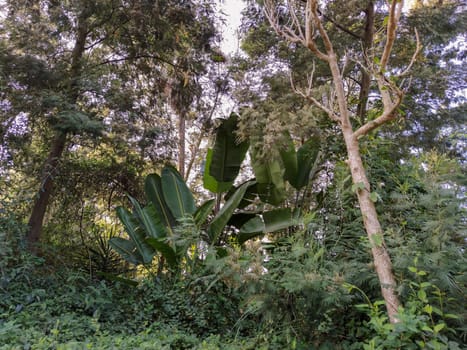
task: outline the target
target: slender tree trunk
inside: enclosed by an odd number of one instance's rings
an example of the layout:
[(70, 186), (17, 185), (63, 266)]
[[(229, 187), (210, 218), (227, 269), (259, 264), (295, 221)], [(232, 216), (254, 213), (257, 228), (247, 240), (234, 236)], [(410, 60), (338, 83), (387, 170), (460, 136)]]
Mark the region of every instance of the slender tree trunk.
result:
[(179, 114), (179, 143), (178, 148), (179, 152), (178, 163), (179, 172), (182, 178), (186, 180), (185, 177), (185, 170), (186, 148), (186, 142), (185, 138), (186, 128), (186, 117), (184, 112), (180, 113)]
[(43, 168), (41, 185), (28, 223), (30, 229), (26, 237), (28, 246), (31, 251), (36, 251), (36, 245), (40, 239), (45, 214), (53, 188), (54, 178), (57, 172), (57, 167), (64, 150), (66, 142), (66, 134), (61, 132), (57, 132), (51, 146), (50, 151)]
[[(366, 18), (364, 32), (362, 37), (363, 55), (363, 62), (368, 61), (369, 53), (373, 45), (375, 12), (374, 7), (374, 0), (369, 0), (367, 6), (365, 10)], [(360, 86), (359, 101), (357, 107), (357, 116), (361, 124), (365, 124), (366, 120), (366, 116), (368, 99), (370, 90), (371, 80), (371, 76), (366, 67), (362, 64), (361, 71), (361, 79)]]
[(344, 85), (341, 76), (336, 57), (333, 51), (329, 51), (329, 64), (332, 74), (338, 102), (340, 118), (340, 124), (346, 146), (348, 158), (348, 163), (354, 184), (363, 184), (363, 189), (357, 189), (357, 195), (360, 209), (363, 219), (364, 225), (371, 247), (374, 265), (380, 283), (382, 295), (385, 301), (388, 315), (392, 323), (397, 322), (397, 314), (399, 305), (400, 305), (396, 290), (396, 283), (392, 269), (392, 265), (390, 257), (384, 244), (383, 233), (375, 206), (373, 202), (370, 198), (371, 189), (362, 160), (358, 141), (354, 134), (350, 120), (350, 115), (345, 94)]
[(385, 301), (388, 314), (391, 322), (398, 322), (396, 317), (398, 310), (399, 302), (396, 290), (396, 283), (393, 272), (391, 260), (383, 240), (383, 231), (380, 224), (374, 203), (370, 198), (371, 188), (362, 161), (358, 142), (354, 136), (352, 129), (342, 126), (342, 130), (345, 141), (348, 157), (348, 163), (354, 184), (363, 184), (363, 189), (358, 189), (357, 192), (358, 201), (363, 219), (364, 225), (371, 247), (374, 265), (380, 283), (382, 295)]
[[(54, 183), (54, 176), (57, 172), (57, 167), (62, 156), (65, 148), (67, 136), (66, 132), (57, 132), (50, 148), (49, 154), (44, 164), (41, 179), (41, 186), (38, 192), (29, 221), (29, 230), (26, 237), (28, 248), (31, 252), (37, 252), (37, 244), (40, 240), (42, 232), (43, 222), (53, 189)], [(81, 62), (85, 49), (86, 38), (88, 34), (88, 27), (85, 12), (83, 12), (78, 20), (78, 24), (75, 43), (71, 57), (71, 64), (70, 75), (71, 79), (70, 88), (70, 102), (75, 103), (79, 95), (79, 88), (76, 84), (81, 71)]]
[[(276, 2), (272, 0), (265, 0), (265, 14), (275, 31), (290, 42), (301, 43), (306, 47), (319, 59), (327, 62), (330, 67), (336, 100), (328, 104), (324, 104), (311, 95), (312, 80), (306, 93), (295, 88), (292, 80), (292, 87), (296, 91), (326, 112), (330, 118), (338, 123), (342, 131), (347, 150), (348, 162), (354, 184), (358, 184), (357, 196), (366, 232), (370, 242), (373, 260), (390, 321), (394, 323), (398, 322), (397, 313), (399, 302), (396, 290), (396, 284), (389, 255), (384, 244), (383, 233), (374, 204), (370, 197), (371, 189), (361, 157), (358, 139), (381, 125), (394, 119), (397, 115), (397, 109), (400, 105), (403, 95), (402, 91), (388, 80), (382, 73), (386, 69), (395, 40), (397, 27), (404, 4), (403, 0), (388, 2), (389, 10), (384, 48), (380, 58), (379, 71), (369, 76), (370, 72), (365, 70), (366, 77), (362, 76), (362, 87), (360, 94), (359, 114), (354, 116), (364, 118), (366, 113), (366, 102), (372, 77), (376, 78), (383, 105), (383, 111), (377, 118), (371, 121), (362, 121), (362, 125), (354, 132), (351, 124), (349, 107), (344, 86), (344, 77), (340, 71), (337, 58), (320, 13), (318, 0), (307, 0), (304, 11), (304, 23), (300, 21), (294, 2), (286, 2), (291, 15), (291, 20), (285, 25), (278, 19), (283, 17), (278, 15)], [(372, 44), (374, 15), (374, 1), (368, 0), (366, 11), (367, 18), (364, 36), (364, 55), (368, 54)], [(319, 35), (324, 46), (324, 52), (317, 43), (316, 39)], [(412, 63), (419, 51), (419, 44), (412, 58)], [(337, 110), (334, 103), (337, 102)]]

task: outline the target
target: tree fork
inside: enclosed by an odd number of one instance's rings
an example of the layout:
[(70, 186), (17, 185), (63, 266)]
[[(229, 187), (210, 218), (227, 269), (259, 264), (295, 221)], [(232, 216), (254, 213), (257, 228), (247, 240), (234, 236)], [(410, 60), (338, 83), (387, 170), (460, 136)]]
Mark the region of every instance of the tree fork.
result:
[[(291, 78), (292, 88), (328, 114), (329, 118), (337, 122), (341, 129), (346, 147), (348, 162), (354, 184), (358, 184), (357, 196), (366, 232), (371, 245), (373, 260), (390, 321), (394, 323), (398, 322), (397, 314), (400, 303), (396, 291), (396, 283), (392, 268), (391, 260), (384, 243), (383, 233), (374, 204), (370, 197), (370, 185), (362, 161), (359, 144), (359, 139), (378, 127), (394, 119), (403, 97), (402, 91), (384, 76), (396, 36), (396, 31), (403, 5), (403, 0), (394, 0), (389, 2), (389, 14), (386, 30), (386, 40), (377, 72), (371, 65), (367, 56), (372, 44), (374, 15), (374, 1), (369, 1), (365, 10), (367, 18), (363, 42), (364, 59), (363, 66), (367, 63), (371, 66), (363, 69), (362, 77), (362, 88), (360, 92), (360, 103), (356, 117), (360, 117), (362, 124), (357, 130), (353, 131), (350, 118), (351, 113), (346, 96), (344, 85), (344, 78), (340, 70), (337, 57), (334, 51), (333, 45), (324, 26), (318, 6), (318, 0), (307, 0), (306, 5), (298, 4), (294, 1), (287, 2), (290, 18), (288, 24), (284, 25), (283, 17), (279, 18), (274, 0), (265, 0), (265, 14), (276, 33), (292, 43), (299, 43), (308, 48), (317, 58), (326, 62), (331, 70), (335, 99), (326, 104), (319, 101), (312, 95), (312, 76), (307, 91), (301, 91), (296, 89)], [(364, 118), (369, 87), (372, 78), (376, 79), (383, 106), (383, 112), (375, 119), (365, 123)], [(411, 67), (420, 48), (417, 34), (417, 48), (407, 69)], [(324, 49), (316, 42), (317, 37), (321, 38)], [(298, 10), (305, 12), (302, 16), (297, 15)]]

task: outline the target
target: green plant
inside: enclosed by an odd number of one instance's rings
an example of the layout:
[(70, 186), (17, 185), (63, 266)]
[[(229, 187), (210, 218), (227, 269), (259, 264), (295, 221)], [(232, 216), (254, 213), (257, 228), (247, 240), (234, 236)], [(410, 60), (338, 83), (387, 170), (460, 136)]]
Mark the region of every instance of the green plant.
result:
[[(365, 312), (370, 318), (365, 325), (370, 331), (367, 335), (370, 339), (361, 344), (365, 350), (388, 349), (434, 349), (438, 350), (447, 349), (454, 350), (461, 349), (461, 344), (451, 338), (456, 332), (449, 325), (450, 320), (459, 319), (458, 315), (444, 312), (446, 302), (444, 293), (435, 285), (430, 282), (419, 280), (427, 275), (426, 271), (420, 269), (414, 266), (408, 268), (415, 276), (415, 280), (409, 280), (410, 292), (403, 306), (399, 308), (397, 315), (398, 323), (390, 323), (385, 313), (383, 301), (372, 302), (359, 287), (346, 283), (349, 292), (356, 289), (365, 297), (366, 303), (356, 305), (357, 309)], [(417, 257), (413, 264), (417, 265)]]
[[(123, 207), (117, 207), (117, 214), (130, 238), (112, 237), (109, 241), (112, 247), (130, 263), (150, 266), (157, 252), (170, 269), (175, 270), (180, 269), (182, 261), (186, 261), (191, 266), (198, 257), (196, 248), (189, 250), (191, 246), (197, 246), (202, 240), (210, 245), (224, 245), (226, 241), (222, 235), (228, 226), (238, 224), (235, 219), (234, 214), (244, 197), (246, 192), (255, 182), (249, 181), (244, 183), (234, 190), (219, 211), (209, 218), (214, 205), (214, 200), (209, 200), (197, 208), (192, 194), (176, 169), (170, 166), (165, 166), (160, 174), (151, 174), (146, 178), (145, 187), (146, 196), (149, 201), (148, 205), (142, 206), (135, 198), (129, 197), (133, 207), (133, 213)], [(263, 212), (261, 216), (254, 212), (248, 215), (246, 220), (241, 221), (236, 240), (240, 243), (264, 233), (278, 231), (299, 223), (299, 216), (287, 208)], [(188, 231), (196, 234), (187, 235)], [(189, 236), (191, 241), (186, 242)]]
[[(240, 170), (241, 165), (249, 149), (252, 169), (255, 177), (255, 186), (249, 190), (259, 196), (262, 201), (276, 206), (284, 202), (287, 196), (286, 181), (297, 191), (297, 198), (300, 191), (307, 186), (318, 170), (320, 143), (319, 137), (313, 136), (297, 149), (288, 131), (283, 134), (283, 142), (276, 145), (270, 150), (269, 154), (266, 158), (256, 145), (251, 145), (245, 140), (238, 142), (237, 130), (238, 116), (233, 113), (229, 118), (223, 121), (218, 128), (216, 134), (214, 148), (208, 150), (204, 175), (204, 187), (215, 193), (227, 192), (232, 186)], [(302, 197), (305, 198), (308, 189), (305, 189)]]

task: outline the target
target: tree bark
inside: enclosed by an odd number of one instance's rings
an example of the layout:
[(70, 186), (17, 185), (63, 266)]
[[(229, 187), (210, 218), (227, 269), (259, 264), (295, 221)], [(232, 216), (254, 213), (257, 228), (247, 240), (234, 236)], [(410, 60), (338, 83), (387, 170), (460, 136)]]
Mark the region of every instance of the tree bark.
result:
[(185, 179), (185, 170), (186, 148), (186, 142), (185, 138), (186, 128), (186, 117), (184, 112), (183, 112), (179, 114), (179, 142), (178, 149), (179, 153), (178, 160), (178, 166), (181, 177)]
[[(374, 20), (375, 18), (374, 1), (370, 0), (367, 5), (366, 10), (365, 8), (366, 19), (364, 31), (362, 38), (363, 56), (363, 62), (368, 61), (370, 51), (373, 45), (374, 31)], [(361, 71), (361, 77), (359, 98), (357, 108), (357, 117), (362, 125), (366, 123), (366, 116), (368, 99), (370, 90), (371, 80), (371, 76), (366, 67), (362, 64)]]
[(360, 154), (359, 144), (353, 133), (352, 129), (342, 125), (342, 130), (346, 146), (348, 157), (348, 163), (354, 184), (363, 184), (363, 189), (357, 189), (357, 195), (365, 229), (371, 246), (371, 250), (375, 269), (379, 280), (382, 294), (386, 304), (387, 312), (391, 322), (397, 322), (397, 314), (399, 305), (400, 305), (396, 290), (397, 285), (393, 273), (391, 260), (383, 240), (383, 231), (380, 224), (374, 203), (370, 197), (371, 189)]
[(343, 80), (339, 68), (337, 58), (332, 48), (328, 48), (329, 66), (330, 66), (338, 103), (340, 125), (343, 135), (346, 147), (348, 158), (348, 163), (354, 184), (363, 184), (363, 189), (357, 189), (357, 196), (364, 225), (371, 247), (374, 265), (380, 284), (382, 295), (385, 301), (388, 315), (391, 322), (393, 323), (397, 322), (397, 314), (399, 305), (400, 305), (396, 290), (396, 284), (392, 268), (391, 260), (383, 241), (383, 232), (378, 217), (374, 203), (370, 198), (371, 189), (362, 160), (358, 141), (353, 131), (350, 119), (350, 114), (346, 98)]
[[(34, 253), (38, 253), (37, 244), (41, 238), (44, 219), (53, 189), (54, 185), (54, 176), (57, 172), (57, 167), (65, 149), (67, 136), (66, 132), (57, 131), (50, 147), (49, 154), (44, 164), (41, 179), (41, 185), (34, 204), (29, 221), (29, 230), (26, 236), (27, 245), (29, 250)], [(81, 60), (86, 49), (85, 44), (88, 33), (87, 16), (84, 10), (79, 17), (75, 43), (71, 57), (70, 80), (70, 92), (69, 96), (72, 103), (76, 103), (79, 96), (79, 88), (76, 83), (81, 72)]]
[(43, 168), (41, 184), (34, 205), (28, 224), (30, 229), (26, 237), (28, 247), (30, 251), (37, 252), (37, 244), (41, 236), (44, 217), (53, 188), (54, 178), (57, 172), (57, 167), (64, 150), (66, 142), (66, 134), (61, 132), (57, 132), (51, 146), (50, 151)]

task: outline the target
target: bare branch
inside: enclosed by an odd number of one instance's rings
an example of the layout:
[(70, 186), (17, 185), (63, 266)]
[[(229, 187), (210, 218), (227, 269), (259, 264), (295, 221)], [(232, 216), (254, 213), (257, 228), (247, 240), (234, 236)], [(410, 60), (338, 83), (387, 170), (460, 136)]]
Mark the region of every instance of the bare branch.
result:
[[(328, 56), (334, 53), (332, 44), (330, 39), (327, 33), (319, 16), (318, 5), (318, 1), (316, 0), (308, 0), (307, 4), (309, 7), (310, 13), (311, 13), (314, 25), (318, 28), (319, 33), (322, 39), (325, 46), (326, 50)], [(330, 58), (326, 59), (327, 60)]]
[(305, 35), (303, 33), (301, 24), (297, 16), (295, 6), (295, 1), (293, 0), (289, 0), (288, 3), (288, 7), (290, 10), (290, 12), (292, 20), (293, 25), (297, 28), (298, 32), (298, 36), (303, 40), (305, 37)]
[(403, 72), (398, 75), (398, 77), (402, 77), (406, 75), (411, 69), (416, 60), (416, 59), (422, 48), (422, 47), (417, 29), (415, 27), (416, 44), (416, 48), (414, 53), (408, 66), (407, 67)]
[(396, 34), (397, 24), (399, 20), (404, 2), (401, 0), (400, 1), (396, 0), (392, 0), (390, 5), (390, 9), (387, 27), (386, 41), (382, 56), (380, 60), (381, 63), (380, 70), (383, 71), (385, 70), (389, 60), (392, 49), (394, 43), (396, 38)]
[(292, 72), (289, 76), (292, 90), (299, 95), (310, 101), (313, 104), (328, 114), (329, 118), (337, 122), (341, 121), (340, 120), (338, 116), (333, 112), (333, 110), (327, 107), (322, 103), (312, 96), (311, 97), (311, 92), (313, 84), (314, 64), (313, 66), (313, 70), (311, 74), (308, 78), (308, 87), (305, 93), (302, 89), (297, 89), (295, 86), (292, 74)]
[(265, 15), (269, 22), (271, 26), (278, 35), (289, 41), (294, 43), (301, 42), (302, 44), (305, 42), (305, 38), (301, 36), (301, 29), (299, 26), (299, 35), (294, 28), (296, 26), (294, 18), (292, 21), (293, 24), (292, 27), (286, 26), (281, 26), (278, 18), (276, 9), (273, 0), (266, 0), (265, 2), (264, 11)]

